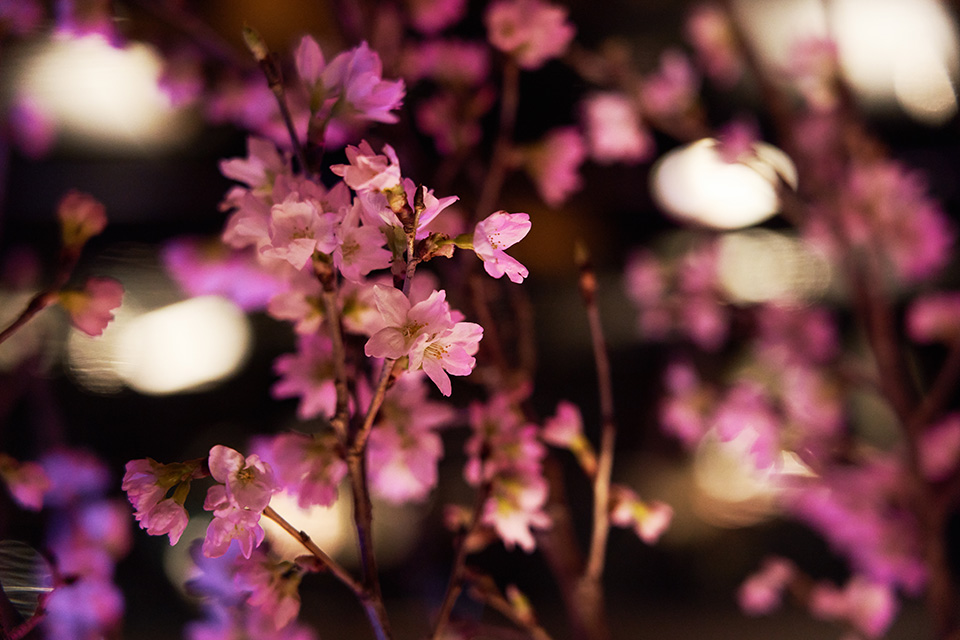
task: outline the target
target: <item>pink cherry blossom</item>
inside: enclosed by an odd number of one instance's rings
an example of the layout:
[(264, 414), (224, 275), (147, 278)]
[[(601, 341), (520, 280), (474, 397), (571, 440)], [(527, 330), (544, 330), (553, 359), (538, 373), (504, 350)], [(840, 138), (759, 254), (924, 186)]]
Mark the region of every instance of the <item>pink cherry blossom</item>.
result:
[(259, 550), (246, 561), (237, 561), (234, 576), (234, 581), (238, 589), (250, 592), (245, 604), (255, 607), (273, 622), (274, 628), (278, 630), (288, 626), (296, 617), (299, 612), (301, 603), (298, 589), (302, 575), (299, 571), (291, 570), (290, 563), (275, 563)]
[(239, 508), (249, 512), (262, 512), (269, 502), (271, 496), (278, 488), (271, 468), (256, 455), (245, 457), (237, 451), (222, 445), (215, 445), (210, 451), (208, 461), (210, 472), (214, 479), (226, 485), (226, 498)]
[(913, 300), (907, 311), (905, 323), (907, 333), (911, 339), (919, 343), (944, 342), (950, 342), (960, 336), (960, 292), (940, 292), (931, 294), (922, 295)]
[(300, 420), (308, 420), (321, 415), (331, 417), (336, 407), (336, 394), (334, 382), (334, 369), (331, 340), (326, 336), (315, 332), (298, 336), (297, 353), (279, 356), (275, 361), (274, 369), (281, 379), (272, 387), (272, 393), (275, 398), (301, 397), (297, 413)]
[(168, 535), (171, 545), (177, 544), (188, 523), (188, 515), (183, 505), (178, 503), (172, 498), (168, 498), (159, 502), (143, 515), (137, 518), (142, 528), (146, 530), (150, 535)]
[(422, 33), (428, 35), (433, 35), (458, 22), (463, 18), (466, 12), (467, 4), (466, 0), (410, 0), (405, 4), (413, 27)]
[(452, 389), (448, 374), (460, 376), (465, 376), (471, 373), (476, 363), (474, 356), (478, 351), (484, 330), (479, 324), (467, 322), (458, 322), (453, 327), (434, 336), (422, 351), (414, 350), (410, 356), (409, 366), (412, 371), (421, 367), (428, 377), (433, 381), (444, 396), (450, 396)]
[(65, 247), (77, 248), (82, 246), (92, 237), (101, 233), (107, 225), (107, 219), (104, 205), (90, 195), (73, 190), (62, 197), (57, 207), (57, 215), (61, 225), (63, 243)]
[(861, 575), (855, 575), (841, 590), (828, 583), (820, 583), (814, 586), (810, 596), (810, 610), (814, 616), (825, 619), (846, 621), (869, 638), (880, 638), (886, 631), (892, 622), (897, 610), (897, 602), (893, 590), (887, 585), (872, 582)]
[(374, 289), (374, 296), (385, 326), (368, 340), (365, 346), (365, 354), (370, 357), (397, 359), (407, 356), (423, 359), (423, 351), (432, 340), (439, 334), (454, 328), (444, 291), (435, 291), (425, 300), (413, 305), (407, 297), (399, 290), (377, 285)]
[(260, 512), (242, 508), (228, 500), (222, 486), (218, 485), (209, 489), (204, 508), (208, 510), (215, 510), (214, 517), (208, 526), (202, 548), (204, 555), (214, 558), (224, 555), (235, 538), (238, 542), (243, 557), (249, 558), (255, 548), (262, 543), (265, 533), (259, 524)]
[(723, 87), (729, 87), (735, 84), (742, 75), (744, 66), (729, 16), (722, 6), (711, 3), (703, 3), (695, 6), (689, 14), (685, 25), (688, 39), (697, 53), (698, 61), (708, 77)]
[(401, 65), (404, 75), (413, 82), (427, 78), (441, 84), (460, 86), (478, 86), (489, 76), (490, 59), (489, 49), (481, 43), (454, 39), (430, 40), (418, 45), (414, 45), (404, 51)]
[(247, 185), (256, 193), (261, 194), (268, 192), (272, 187), (277, 176), (289, 173), (291, 171), (287, 157), (281, 154), (271, 141), (254, 136), (249, 136), (247, 140), (248, 154), (246, 158), (234, 158), (222, 160), (219, 165), (221, 173), (226, 177)]
[(546, 203), (552, 207), (557, 207), (563, 204), (571, 195), (582, 187), (582, 179), (578, 170), (586, 158), (587, 150), (583, 138), (575, 127), (560, 127), (547, 133), (541, 142), (527, 149), (524, 156), (526, 170), (531, 177), (540, 195)]
[(543, 509), (546, 503), (548, 487), (542, 476), (532, 470), (517, 468), (499, 473), (493, 481), (491, 495), (484, 506), (482, 521), (493, 527), (507, 549), (512, 549), (516, 545), (529, 554), (535, 549), (536, 543), (532, 529), (545, 529), (550, 527), (552, 521)]
[(779, 460), (779, 436), (780, 418), (775, 412), (765, 391), (760, 385), (750, 381), (740, 381), (720, 401), (713, 416), (712, 424), (722, 442), (735, 441), (743, 447), (757, 469), (769, 469)]
[(636, 163), (648, 159), (654, 151), (654, 142), (650, 133), (642, 125), (636, 105), (624, 94), (612, 92), (595, 93), (585, 99), (582, 107), (586, 138), (591, 159), (606, 165), (615, 162)]
[(331, 60), (322, 73), (322, 84), (329, 94), (339, 95), (338, 109), (349, 109), (346, 115), (379, 122), (392, 123), (398, 122), (398, 117), (392, 112), (401, 106), (405, 93), (403, 80), (388, 81), (382, 79), (382, 65), (379, 55), (368, 47), (367, 42), (363, 42), (355, 48), (339, 54)]
[(629, 488), (621, 485), (612, 485), (611, 492), (610, 521), (612, 525), (634, 529), (638, 536), (645, 542), (652, 545), (656, 543), (669, 526), (673, 516), (673, 509), (665, 503), (658, 501), (648, 503), (643, 501)]
[(364, 140), (356, 147), (351, 145), (346, 148), (346, 153), (349, 164), (331, 165), (331, 171), (337, 175), (341, 176), (349, 187), (358, 192), (389, 190), (399, 185), (401, 180), (399, 161), (395, 152), (390, 145), (385, 144), (383, 148), (384, 155), (379, 155), (375, 153), (369, 143)]
[(83, 291), (61, 291), (59, 295), (59, 301), (62, 307), (69, 313), (71, 322), (75, 328), (91, 336), (100, 336), (108, 325), (114, 318), (114, 310), (120, 306), (124, 291), (122, 284), (112, 278), (100, 277), (89, 278)]
[(960, 462), (960, 413), (951, 413), (936, 423), (927, 427), (920, 438), (918, 444), (918, 453), (919, 465), (924, 477), (933, 482), (941, 481), (947, 478), (958, 469)]
[(532, 70), (541, 67), (546, 61), (564, 55), (575, 34), (575, 29), (567, 20), (567, 9), (539, 0), (498, 0), (488, 6), (485, 16), (489, 42), (497, 49), (513, 56), (521, 68)]
[(337, 229), (337, 245), (333, 253), (334, 265), (346, 279), (359, 283), (371, 271), (387, 268), (390, 264), (393, 255), (384, 246), (386, 238), (381, 230), (375, 226), (367, 225), (360, 225), (360, 211), (363, 206), (359, 199), (348, 211)]
[(678, 360), (669, 363), (665, 372), (665, 392), (661, 401), (660, 412), (661, 429), (668, 435), (677, 438), (686, 449), (693, 450), (699, 443), (709, 428), (713, 400), (711, 390), (702, 383), (692, 364), (686, 361)]
[(285, 260), (298, 269), (303, 268), (310, 260), (314, 252), (331, 253), (337, 246), (335, 234), (337, 215), (330, 213), (322, 213), (314, 200), (300, 200), (292, 195), (281, 203), (273, 206), (270, 212), (269, 232), (270, 244), (260, 248), (260, 254)]
[(493, 277), (499, 278), (506, 274), (513, 283), (521, 283), (529, 274), (528, 269), (503, 251), (524, 238), (533, 226), (527, 213), (511, 213), (501, 210), (489, 216), (477, 224), (473, 236), (473, 249), (483, 262), (486, 272)]
[(347, 465), (337, 452), (336, 438), (331, 434), (309, 436), (304, 434), (292, 433), (285, 433), (266, 441), (263, 455), (270, 457), (276, 470), (277, 477), (282, 487), (296, 495), (298, 504), (302, 508), (307, 508), (313, 505), (329, 506), (336, 501), (338, 494), (338, 487), (347, 472)]
[(33, 511), (38, 511), (43, 507), (44, 495), (49, 491), (51, 484), (41, 465), (35, 462), (20, 462), (5, 454), (0, 453), (0, 477), (6, 485), (14, 499), (20, 506)]
[(672, 118), (679, 117), (689, 110), (696, 101), (699, 84), (699, 77), (686, 55), (677, 50), (667, 50), (662, 54), (659, 69), (645, 80), (642, 90), (641, 99), (646, 110), (654, 116), (662, 118)]
[(761, 568), (747, 579), (740, 587), (738, 591), (738, 600), (741, 610), (750, 615), (762, 615), (770, 613), (780, 606), (784, 590), (794, 578), (797, 569), (792, 562), (780, 557), (770, 557), (765, 559)]
[(584, 437), (583, 430), (583, 420), (579, 408), (571, 402), (564, 400), (558, 403), (555, 415), (547, 419), (544, 423), (541, 438), (547, 443), (560, 448), (571, 448)]

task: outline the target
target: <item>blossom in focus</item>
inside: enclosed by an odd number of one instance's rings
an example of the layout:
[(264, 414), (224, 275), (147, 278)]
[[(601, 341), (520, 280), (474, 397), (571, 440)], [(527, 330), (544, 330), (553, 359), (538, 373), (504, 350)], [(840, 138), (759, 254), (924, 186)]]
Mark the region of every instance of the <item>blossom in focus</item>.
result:
[(780, 557), (769, 557), (763, 563), (761, 569), (749, 577), (740, 587), (737, 595), (740, 608), (749, 615), (762, 615), (770, 613), (780, 606), (784, 590), (794, 578), (797, 569), (790, 561)]
[(262, 513), (244, 509), (227, 499), (226, 493), (222, 485), (217, 485), (209, 489), (204, 505), (205, 510), (214, 511), (214, 517), (208, 526), (202, 547), (204, 555), (214, 558), (224, 555), (235, 538), (238, 542), (240, 551), (247, 559), (263, 541), (265, 533), (259, 522)]
[[(122, 486), (135, 510), (135, 518), (150, 535), (169, 535), (170, 545), (175, 545), (179, 540), (188, 523), (188, 515), (183, 505), (189, 490), (190, 481), (199, 473), (199, 461), (188, 463), (162, 464), (149, 458), (129, 461), (126, 465)], [(171, 498), (165, 498), (170, 489), (175, 489)]]
[(287, 173), (290, 169), (288, 159), (278, 151), (276, 147), (271, 141), (254, 136), (248, 136), (247, 141), (248, 154), (246, 158), (233, 158), (221, 160), (219, 166), (221, 172), (225, 177), (247, 185), (256, 193), (262, 195), (271, 189), (277, 176)]
[(567, 9), (539, 0), (498, 0), (487, 7), (485, 17), (489, 42), (497, 49), (513, 56), (520, 67), (530, 70), (537, 69), (550, 59), (558, 57), (565, 53), (575, 34), (575, 29), (567, 20)]
[(401, 106), (406, 91), (402, 80), (391, 81), (382, 79), (382, 65), (379, 55), (368, 47), (366, 41), (357, 46), (334, 57), (321, 73), (321, 79), (327, 98), (337, 97), (336, 106), (344, 115), (384, 123), (395, 123), (399, 118), (392, 112)]
[(586, 157), (587, 149), (583, 138), (575, 127), (560, 127), (547, 133), (543, 140), (523, 151), (524, 166), (534, 183), (540, 195), (546, 203), (552, 207), (559, 207), (574, 193), (582, 187), (582, 179), (579, 170)]
[(647, 502), (643, 501), (630, 489), (621, 485), (612, 485), (611, 489), (610, 508), (610, 521), (612, 525), (628, 528), (632, 528), (643, 541), (651, 545), (656, 543), (669, 526), (673, 516), (673, 509), (665, 503), (659, 501)]
[(62, 197), (58, 205), (57, 214), (61, 227), (63, 247), (77, 249), (81, 247), (92, 237), (101, 233), (106, 226), (107, 220), (104, 205), (90, 195), (72, 190)]
[(292, 195), (281, 203), (273, 205), (270, 211), (269, 232), (270, 244), (260, 248), (260, 254), (288, 261), (294, 268), (301, 269), (309, 262), (315, 251), (330, 253), (338, 246), (335, 235), (337, 220), (336, 214), (322, 212), (313, 199), (301, 200)]
[(347, 146), (346, 153), (349, 164), (339, 164), (331, 166), (331, 171), (335, 174), (343, 177), (345, 183), (352, 189), (357, 192), (390, 190), (399, 185), (401, 180), (399, 161), (395, 152), (388, 143), (383, 146), (384, 156), (375, 153), (369, 143), (364, 140), (357, 146)]
[(208, 461), (211, 476), (226, 487), (226, 497), (239, 508), (252, 512), (262, 512), (269, 502), (271, 496), (278, 488), (271, 468), (256, 455), (245, 457), (234, 449), (221, 445), (215, 445), (210, 451)]
[(108, 325), (114, 318), (114, 310), (120, 306), (124, 291), (121, 283), (111, 278), (101, 277), (90, 277), (87, 282), (83, 291), (67, 290), (61, 291), (58, 296), (60, 305), (68, 312), (72, 325), (89, 336), (100, 336)]
[(635, 163), (648, 159), (654, 151), (654, 142), (650, 133), (642, 125), (636, 107), (626, 95), (613, 92), (602, 92), (586, 97), (583, 106), (583, 117), (587, 143), (590, 155), (594, 161), (605, 164), (617, 162)]
[(508, 213), (502, 210), (488, 216), (477, 224), (473, 236), (473, 249), (483, 262), (485, 271), (494, 278), (501, 278), (505, 273), (512, 282), (521, 283), (529, 274), (528, 269), (514, 258), (505, 253), (505, 249), (512, 246), (524, 238), (533, 226), (527, 213)]

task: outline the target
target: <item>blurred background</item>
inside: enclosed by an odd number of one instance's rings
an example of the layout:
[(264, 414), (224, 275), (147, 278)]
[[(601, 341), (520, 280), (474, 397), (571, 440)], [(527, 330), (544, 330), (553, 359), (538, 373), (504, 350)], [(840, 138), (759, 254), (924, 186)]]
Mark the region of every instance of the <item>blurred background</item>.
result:
[[(190, 3), (114, 2), (112, 8), (127, 44), (113, 46), (99, 38), (55, 39), (27, 35), (11, 40), (0, 53), (0, 89), (8, 116), (0, 153), (0, 260), (7, 285), (0, 292), (0, 319), (14, 316), (26, 298), (17, 284), (43, 279), (57, 252), (56, 202), (72, 187), (104, 201), (111, 224), (88, 246), (78, 273), (115, 276), (126, 288), (124, 304), (102, 338), (92, 340), (69, 330), (55, 309), (42, 316), (59, 340), (42, 351), (32, 378), (4, 373), (0, 386), (1, 448), (29, 459), (46, 442), (89, 448), (106, 458), (117, 495), (125, 461), (148, 456), (164, 462), (200, 457), (216, 442), (242, 449), (246, 437), (296, 426), (295, 402), (271, 399), (272, 361), (295, 346), (290, 327), (217, 297), (190, 300), (162, 267), (162, 247), (181, 236), (217, 237), (226, 218), (218, 205), (231, 184), (218, 173), (219, 159), (245, 155), (245, 133), (229, 123), (212, 123), (194, 104), (179, 104), (160, 88), (163, 52), (143, 42), (174, 33), (201, 35), (225, 58), (246, 59), (239, 32), (245, 23), (257, 27), (273, 50), (287, 54), (305, 32), (331, 44), (341, 39), (334, 6), (315, 0), (216, 0)], [(534, 403), (541, 415), (552, 415), (557, 399), (578, 402), (594, 435), (599, 421), (591, 351), (572, 261), (574, 239), (585, 241), (599, 270), (603, 318), (611, 346), (620, 434), (614, 477), (674, 506), (675, 523), (657, 546), (648, 548), (622, 529), (612, 532), (607, 580), (615, 638), (834, 638), (841, 632), (790, 608), (765, 618), (747, 618), (736, 608), (736, 587), (770, 553), (787, 556), (815, 577), (843, 579), (845, 565), (809, 530), (773, 516), (774, 490), (713, 450), (690, 457), (656, 431), (656, 409), (664, 352), (638, 339), (635, 311), (623, 294), (622, 267), (636, 246), (677, 242), (676, 222), (656, 208), (649, 189), (650, 166), (585, 164), (585, 188), (558, 209), (543, 206), (524, 175), (509, 178), (500, 207), (532, 213), (533, 231), (513, 252), (532, 272), (526, 284), (536, 319), (538, 370)], [(834, 35), (843, 67), (872, 129), (906, 165), (924, 172), (933, 195), (956, 217), (960, 164), (956, 88), (960, 62), (954, 6), (932, 0), (742, 0), (732, 3), (764, 63), (773, 71), (788, 65), (788, 42), (802, 34)], [(448, 431), (439, 492), (421, 507), (384, 508), (377, 532), (389, 606), (398, 637), (417, 637), (442, 594), (453, 550), (440, 522), (444, 503), (470, 500), (461, 476), (466, 429)], [(127, 607), (124, 637), (147, 639), (178, 638), (183, 625), (199, 614), (181, 587), (189, 564), (186, 539), (204, 534), (198, 517), (176, 548), (137, 529), (131, 554), (117, 568)], [(581, 46), (595, 50), (611, 39), (627, 43), (640, 72), (654, 71), (665, 48), (684, 47), (684, 22), (692, 3), (669, 0), (565, 0)], [(577, 102), (589, 86), (561, 62), (522, 77), (517, 139), (534, 140), (550, 127), (577, 122)], [(772, 236), (731, 232), (747, 288), (807, 286), (814, 271), (816, 290), (840, 310), (845, 302), (826, 274), (802, 259), (789, 269), (770, 269), (787, 255), (776, 218), (765, 227)], [(564, 638), (560, 597), (539, 557), (492, 547), (474, 560), (529, 593), (547, 631)], [(332, 578), (321, 575), (304, 580), (302, 617), (327, 638), (370, 636), (361, 608)], [(312, 514), (302, 526), (330, 552), (350, 558), (349, 512), (335, 509)], [(746, 84), (724, 93), (706, 91), (718, 124), (736, 115), (764, 112), (758, 88)], [(920, 603), (907, 603), (889, 638), (931, 638)], [(587, 536), (590, 493), (566, 458), (569, 492)], [(13, 538), (37, 525), (36, 515), (17, 513), (4, 495), (4, 530)], [(881, 407), (865, 406), (882, 440), (891, 426)], [(481, 5), (472, 2), (463, 33), (481, 33)], [(13, 344), (0, 349), (0, 369), (9, 373), (20, 356)], [(467, 616), (483, 614), (464, 597), (458, 611)], [(670, 150), (678, 141), (657, 135), (658, 152)], [(405, 163), (405, 172), (413, 176), (430, 158)], [(26, 104), (43, 122), (17, 115)]]

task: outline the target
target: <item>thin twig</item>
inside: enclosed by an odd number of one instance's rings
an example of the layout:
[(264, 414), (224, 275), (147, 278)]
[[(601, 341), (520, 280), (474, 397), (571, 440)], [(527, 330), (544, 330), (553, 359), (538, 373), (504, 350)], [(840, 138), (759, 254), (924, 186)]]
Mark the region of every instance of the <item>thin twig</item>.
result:
[(498, 134), (496, 139), (488, 173), (482, 187), (475, 212), (475, 220), (481, 220), (491, 213), (498, 198), (509, 167), (509, 159), (519, 100), (519, 68), (512, 59), (508, 59), (504, 66)]
[(305, 532), (298, 530), (275, 511), (272, 507), (268, 506), (262, 514), (277, 524), (299, 542), (315, 557), (337, 578), (357, 595), (362, 597), (364, 593), (363, 587), (335, 560), (319, 548)]

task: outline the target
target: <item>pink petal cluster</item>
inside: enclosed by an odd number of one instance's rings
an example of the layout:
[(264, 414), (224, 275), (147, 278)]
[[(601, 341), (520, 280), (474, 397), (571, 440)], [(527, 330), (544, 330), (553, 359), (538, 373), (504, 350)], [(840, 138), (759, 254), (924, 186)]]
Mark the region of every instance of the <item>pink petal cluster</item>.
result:
[(917, 452), (920, 469), (926, 479), (933, 482), (943, 481), (955, 473), (960, 465), (960, 413), (951, 413), (934, 424), (928, 426), (919, 439)]
[(622, 485), (613, 485), (611, 489), (610, 506), (610, 521), (612, 525), (627, 528), (632, 528), (644, 542), (651, 545), (656, 543), (669, 526), (673, 516), (673, 509), (667, 504), (659, 501), (647, 502), (643, 501), (629, 488)]
[(269, 459), (281, 487), (296, 496), (298, 505), (305, 509), (313, 505), (330, 506), (336, 501), (340, 483), (347, 473), (347, 465), (339, 454), (336, 438), (331, 434), (310, 435), (295, 433), (285, 433), (264, 441), (260, 449), (264, 457)]
[(505, 253), (505, 249), (512, 246), (524, 238), (533, 226), (527, 213), (508, 213), (502, 210), (488, 216), (477, 224), (473, 236), (473, 249), (483, 262), (485, 271), (493, 277), (499, 278), (506, 274), (513, 283), (521, 283), (529, 274), (528, 269), (514, 258)]
[(693, 450), (710, 428), (709, 422), (714, 402), (712, 390), (702, 383), (693, 365), (686, 361), (677, 360), (669, 363), (664, 375), (665, 388), (659, 412), (661, 428), (666, 434), (678, 439), (687, 450)]
[(111, 278), (101, 277), (92, 277), (87, 280), (84, 291), (61, 291), (59, 295), (59, 303), (70, 315), (71, 325), (90, 336), (100, 336), (114, 317), (114, 310), (120, 306), (124, 291), (121, 283)]
[(275, 398), (300, 397), (297, 415), (302, 420), (308, 420), (321, 415), (331, 417), (335, 411), (336, 395), (334, 380), (334, 365), (331, 339), (320, 333), (309, 333), (298, 336), (297, 353), (278, 356), (273, 367), (281, 379), (272, 387), (272, 393)]
[(437, 464), (443, 455), (443, 444), (438, 432), (440, 428), (452, 422), (455, 417), (454, 409), (447, 404), (430, 401), (427, 396), (428, 390), (421, 376), (409, 375), (400, 378), (386, 396), (379, 420), (370, 435), (367, 450), (367, 469), (374, 494), (392, 503), (420, 502), (426, 499), (438, 482)]
[(908, 308), (905, 321), (907, 334), (913, 341), (921, 343), (942, 342), (951, 342), (960, 337), (960, 292), (940, 292), (932, 294), (922, 295), (914, 299)]
[(730, 18), (726, 10), (717, 4), (703, 3), (695, 6), (687, 17), (686, 34), (697, 55), (698, 61), (707, 76), (722, 86), (729, 87), (736, 83), (742, 75), (744, 65)]
[(869, 638), (878, 638), (884, 635), (895, 617), (898, 607), (895, 593), (889, 585), (873, 582), (861, 575), (854, 575), (841, 590), (828, 583), (819, 583), (813, 587), (810, 597), (810, 610), (813, 615), (821, 619), (845, 621)]
[(0, 452), (0, 477), (7, 487), (14, 499), (20, 506), (33, 511), (38, 511), (43, 507), (44, 497), (51, 487), (51, 483), (41, 465), (35, 462), (20, 462), (6, 454)]
[(409, 358), (408, 370), (415, 371), (422, 368), (445, 396), (449, 396), (452, 389), (448, 374), (461, 376), (470, 374), (476, 362), (473, 356), (478, 350), (483, 331), (481, 326), (474, 323), (454, 321), (443, 291), (435, 291), (424, 301), (412, 305), (409, 298), (400, 291), (389, 287), (376, 286), (374, 290), (377, 307), (383, 319), (384, 327), (372, 336), (365, 345), (366, 356), (396, 360), (405, 356)]
[(574, 127), (561, 127), (548, 132), (539, 143), (526, 149), (524, 155), (524, 166), (543, 200), (552, 207), (559, 207), (574, 193), (582, 187), (582, 179), (579, 170), (587, 155), (587, 146), (580, 132)]
[(564, 55), (575, 34), (575, 29), (567, 20), (567, 9), (539, 0), (498, 0), (488, 6), (485, 15), (485, 22), (490, 43), (497, 49), (513, 56), (520, 67), (531, 70), (541, 67), (546, 61)]
[(769, 614), (778, 608), (781, 604), (784, 591), (794, 579), (797, 571), (795, 565), (788, 560), (781, 557), (770, 557), (765, 559), (761, 568), (742, 583), (738, 591), (738, 602), (742, 611), (753, 616)]
[(359, 193), (369, 191), (381, 191), (393, 189), (399, 185), (401, 181), (399, 161), (395, 152), (389, 144), (383, 145), (383, 155), (376, 154), (368, 142), (362, 141), (359, 146), (347, 146), (346, 151), (348, 164), (331, 165), (331, 171), (337, 175), (343, 177), (344, 181), (350, 188)]
[(669, 119), (683, 117), (697, 101), (700, 80), (692, 64), (686, 55), (676, 50), (669, 50), (662, 53), (659, 70), (646, 78), (642, 86), (641, 99), (644, 107), (652, 116)]
[(75, 249), (81, 247), (92, 237), (101, 233), (107, 224), (107, 220), (104, 205), (90, 195), (76, 191), (71, 191), (62, 197), (58, 205), (57, 212), (61, 227), (63, 246)]
[(532, 552), (536, 545), (532, 530), (551, 526), (551, 520), (544, 510), (548, 494), (548, 485), (543, 476), (542, 461), (547, 451), (539, 439), (537, 426), (523, 421), (516, 402), (528, 391), (522, 389), (511, 395), (502, 393), (495, 396), (486, 404), (474, 403), (470, 408), (470, 421), (473, 433), (466, 445), (468, 460), (464, 476), (473, 485), (490, 483), (491, 494), (483, 508), (482, 521), (493, 528), (508, 548), (518, 545), (527, 552)]
[(264, 554), (258, 550), (248, 561), (237, 561), (234, 580), (238, 589), (250, 592), (245, 604), (255, 607), (265, 616), (272, 621), (275, 629), (279, 630), (288, 626), (298, 615), (301, 603), (298, 589), (302, 575), (288, 563), (277, 563), (272, 561)]
[(763, 387), (751, 381), (738, 381), (719, 402), (712, 417), (712, 425), (720, 439), (725, 442), (736, 441), (737, 445), (743, 448), (756, 468), (762, 470), (770, 469), (778, 462), (780, 453), (779, 438), (781, 419), (772, 405), (771, 400)]
[(300, 77), (309, 90), (311, 112), (316, 113), (323, 107), (332, 108), (332, 115), (388, 123), (397, 122), (398, 118), (393, 112), (401, 106), (405, 92), (403, 80), (390, 81), (382, 79), (382, 63), (378, 54), (363, 42), (355, 48), (337, 55), (327, 65), (318, 44), (311, 36), (305, 36), (301, 41), (295, 54), (295, 61)]
[(623, 162), (631, 164), (649, 159), (654, 151), (654, 141), (649, 131), (642, 125), (636, 104), (624, 94), (613, 92), (594, 93), (585, 99), (582, 106), (583, 120), (590, 157), (595, 161), (604, 164)]
[(210, 451), (208, 462), (211, 475), (219, 483), (209, 488), (204, 503), (204, 510), (214, 511), (214, 518), (208, 526), (202, 552), (209, 557), (222, 556), (228, 549), (232, 540), (237, 539), (244, 557), (249, 558), (254, 549), (261, 543), (265, 532), (259, 524), (259, 520), (271, 497), (278, 487), (271, 468), (256, 455), (245, 457), (235, 450), (221, 445), (215, 445)]
[(195, 465), (167, 465), (161, 464), (150, 458), (129, 461), (126, 465), (122, 486), (135, 510), (135, 518), (150, 535), (169, 535), (170, 545), (176, 545), (188, 524), (188, 514), (183, 504), (186, 495), (166, 497), (170, 489), (185, 483), (189, 486), (189, 482), (199, 468)]
[(411, 23), (415, 29), (426, 35), (433, 35), (458, 22), (463, 18), (466, 12), (467, 4), (466, 0), (409, 0), (405, 4)]

